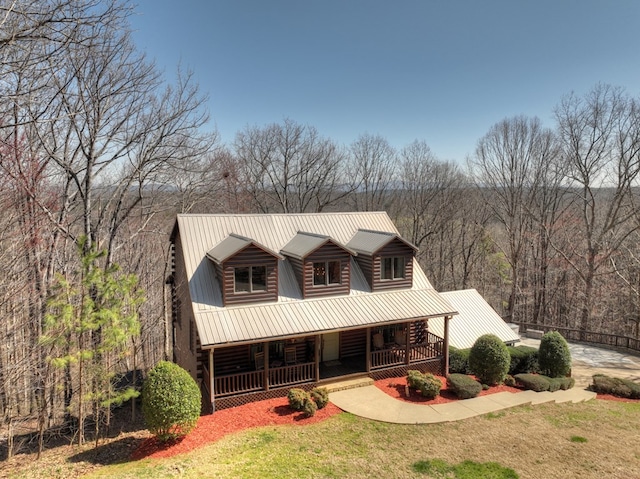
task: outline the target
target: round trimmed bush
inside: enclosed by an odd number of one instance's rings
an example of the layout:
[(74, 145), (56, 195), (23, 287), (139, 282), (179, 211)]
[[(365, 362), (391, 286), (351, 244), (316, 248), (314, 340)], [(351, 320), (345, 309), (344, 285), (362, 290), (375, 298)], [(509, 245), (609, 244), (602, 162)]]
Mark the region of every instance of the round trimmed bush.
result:
[(196, 383), (186, 370), (171, 362), (161, 361), (150, 371), (143, 385), (142, 394), (142, 408), (147, 429), (162, 442), (186, 435), (194, 428), (200, 415), (201, 407), (201, 393)]
[(469, 367), (481, 383), (489, 385), (495, 385), (503, 382), (509, 370), (510, 364), (510, 354), (505, 344), (497, 336), (490, 334), (485, 334), (477, 339), (471, 349), (469, 356)]
[(309, 393), (303, 389), (297, 388), (293, 388), (289, 390), (287, 397), (288, 397), (289, 406), (293, 409), (299, 411), (303, 409), (304, 403), (307, 398), (309, 398)]
[(447, 376), (447, 384), (454, 392), (459, 399), (467, 399), (476, 397), (482, 390), (482, 386), (480, 383), (469, 376), (457, 373), (454, 373)]
[(542, 336), (538, 354), (538, 361), (542, 373), (552, 378), (559, 377), (564, 377), (568, 375), (571, 369), (571, 355), (566, 341), (558, 331), (550, 331)]

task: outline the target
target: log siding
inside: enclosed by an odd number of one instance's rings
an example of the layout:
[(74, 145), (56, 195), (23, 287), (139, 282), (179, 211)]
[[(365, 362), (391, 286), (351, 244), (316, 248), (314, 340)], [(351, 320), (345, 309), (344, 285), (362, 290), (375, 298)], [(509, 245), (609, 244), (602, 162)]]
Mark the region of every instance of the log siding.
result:
[[(243, 304), (262, 302), (277, 301), (278, 297), (278, 277), (277, 258), (252, 244), (224, 262), (219, 271), (222, 278), (221, 285), (224, 305)], [(250, 292), (235, 292), (235, 267), (250, 267), (254, 266), (266, 266), (267, 282), (267, 286), (266, 290), (262, 290)]]

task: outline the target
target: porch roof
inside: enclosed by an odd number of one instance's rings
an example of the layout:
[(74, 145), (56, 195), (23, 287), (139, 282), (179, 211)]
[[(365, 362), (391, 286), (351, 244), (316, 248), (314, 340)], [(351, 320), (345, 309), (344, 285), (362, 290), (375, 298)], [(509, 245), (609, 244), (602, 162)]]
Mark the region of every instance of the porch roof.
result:
[(293, 302), (284, 302), (223, 308), (198, 312), (195, 316), (202, 346), (207, 347), (226, 344), (257, 341), (356, 328), (423, 318), (450, 316), (458, 313), (448, 301), (431, 288), (420, 290), (401, 290), (367, 295), (343, 296)]

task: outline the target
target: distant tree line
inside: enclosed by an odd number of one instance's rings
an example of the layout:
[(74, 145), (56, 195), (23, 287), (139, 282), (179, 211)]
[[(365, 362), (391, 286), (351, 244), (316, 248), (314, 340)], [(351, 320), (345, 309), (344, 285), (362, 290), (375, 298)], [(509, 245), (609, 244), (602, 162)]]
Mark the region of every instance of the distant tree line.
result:
[[(131, 41), (128, 18), (134, 11), (121, 0), (16, 0), (0, 3), (0, 262), (0, 429), (8, 456), (15, 452), (14, 436), (25, 429), (38, 430), (44, 448), (44, 431), (61, 426), (73, 441), (84, 441), (84, 424), (94, 424), (96, 441), (109, 422), (108, 409), (122, 391), (114, 389), (123, 373), (152, 368), (159, 360), (172, 358), (172, 329), (167, 286), (170, 232), (177, 213), (282, 213), (387, 210), (404, 236), (419, 248), (418, 259), (436, 290), (476, 288), (507, 321), (562, 326), (638, 337), (640, 320), (640, 220), (637, 207), (640, 160), (640, 104), (620, 88), (598, 84), (584, 96), (569, 94), (555, 107), (555, 126), (546, 129), (537, 118), (517, 117), (501, 120), (489, 129), (466, 164), (440, 160), (423, 139), (395, 150), (382, 135), (364, 133), (348, 145), (338, 144), (312, 127), (288, 119), (269, 125), (245, 127), (230, 145), (221, 145), (214, 131), (207, 132), (206, 99), (188, 72), (178, 72), (175, 81), (169, 82)], [(87, 300), (96, 308), (94, 317), (81, 307)], [(107, 347), (117, 332), (117, 344)]]

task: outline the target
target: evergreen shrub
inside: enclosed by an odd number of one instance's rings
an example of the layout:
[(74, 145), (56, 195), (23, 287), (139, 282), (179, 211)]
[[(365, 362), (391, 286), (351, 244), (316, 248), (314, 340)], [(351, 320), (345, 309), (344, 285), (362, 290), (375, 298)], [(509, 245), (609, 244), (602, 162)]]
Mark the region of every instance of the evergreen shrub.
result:
[(327, 388), (323, 387), (321, 388), (314, 388), (310, 393), (311, 398), (313, 399), (318, 409), (323, 409), (328, 404), (329, 400), (329, 394)]
[(558, 331), (551, 331), (543, 335), (538, 353), (538, 359), (540, 368), (540, 372), (550, 377), (565, 377), (570, 373), (571, 367), (571, 355), (566, 341)]
[(495, 385), (503, 382), (509, 370), (510, 362), (510, 356), (506, 346), (497, 336), (490, 334), (485, 334), (477, 339), (470, 351), (469, 358), (469, 367), (481, 383), (489, 385)]
[(470, 348), (460, 349), (450, 346), (449, 349), (449, 371), (452, 373), (467, 374), (471, 374), (469, 367), (469, 360)]
[(527, 373), (523, 373), (514, 376), (515, 379), (518, 385), (523, 387), (528, 390), (532, 390), (537, 392), (548, 391), (550, 388), (550, 381), (546, 376)]
[(200, 415), (201, 407), (201, 393), (195, 381), (186, 370), (171, 362), (161, 361), (150, 372), (143, 385), (142, 394), (142, 408), (144, 417), (148, 430), (162, 442), (186, 435), (194, 428)]
[(467, 399), (477, 397), (482, 389), (482, 385), (477, 381), (467, 375), (454, 373), (447, 376), (447, 384), (449, 388), (453, 390), (453, 391), (459, 399)]
[(611, 377), (601, 374), (597, 374), (592, 377), (592, 383), (588, 388), (596, 393), (609, 394), (620, 397), (634, 399), (640, 399), (640, 384), (626, 379)]
[(289, 390), (287, 397), (290, 407), (295, 410), (299, 411), (303, 409), (304, 403), (307, 398), (309, 398), (309, 393), (303, 389), (297, 388), (293, 388)]
[(425, 374), (417, 370), (409, 370), (407, 373), (407, 384), (410, 388), (418, 390), (421, 392), (422, 396), (432, 399), (438, 395), (442, 386), (441, 380), (429, 373)]
[(512, 375), (523, 373), (539, 373), (538, 356), (538, 349), (528, 346), (521, 345), (516, 347), (508, 346), (507, 348), (510, 354), (510, 361), (509, 374)]

